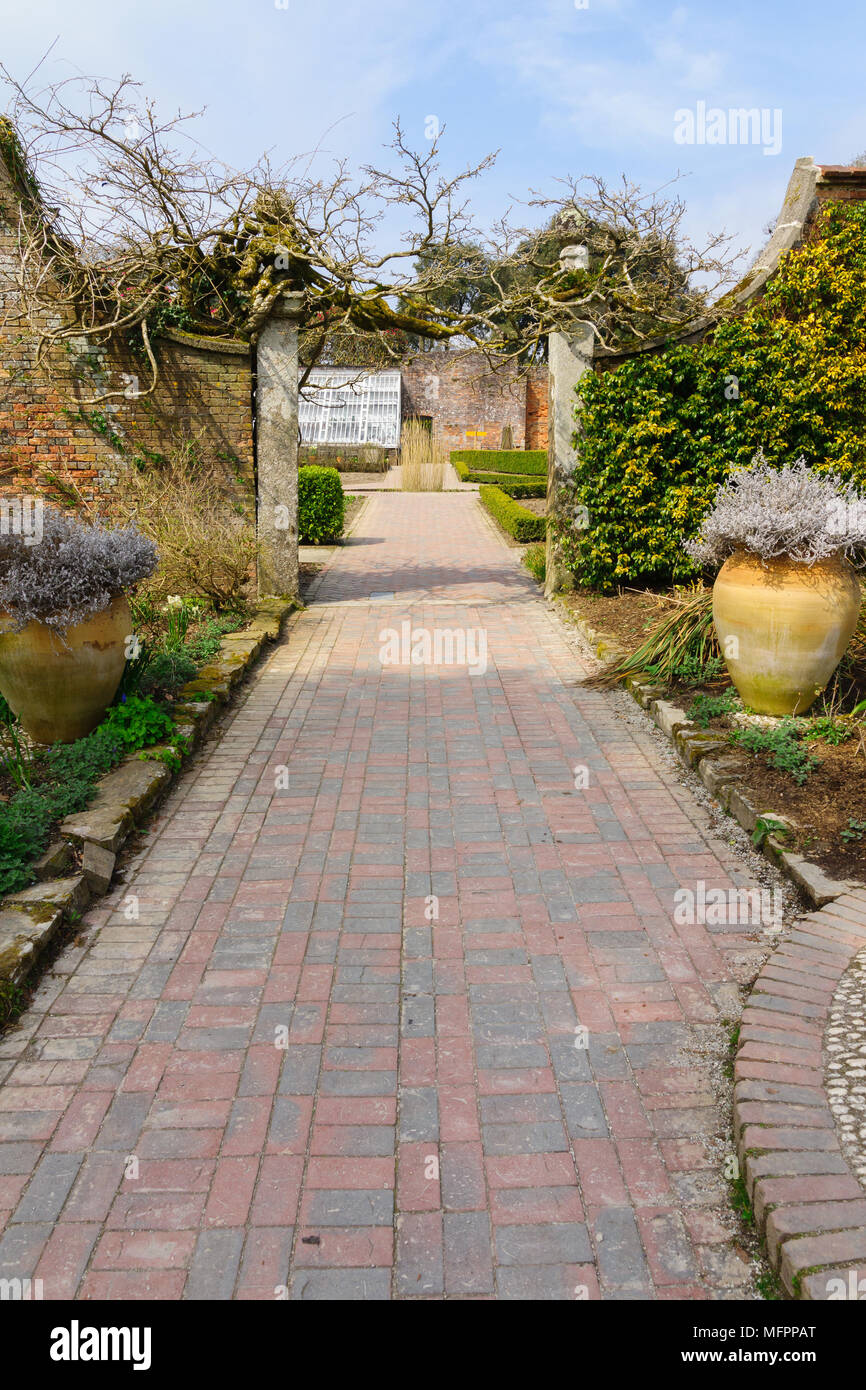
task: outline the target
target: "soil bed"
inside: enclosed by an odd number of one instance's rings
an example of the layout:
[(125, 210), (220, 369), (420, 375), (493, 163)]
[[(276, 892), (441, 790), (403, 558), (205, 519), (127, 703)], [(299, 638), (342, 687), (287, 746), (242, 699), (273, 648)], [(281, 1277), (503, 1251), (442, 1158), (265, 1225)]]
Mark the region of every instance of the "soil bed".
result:
[(606, 595), (583, 589), (561, 595), (563, 603), (596, 630), (610, 635), (626, 650), (636, 647), (649, 630), (677, 606), (666, 593), (647, 590), (624, 589), (617, 593)]
[[(795, 823), (795, 833), (784, 843), (820, 865), (830, 877), (842, 879), (857, 878), (866, 881), (866, 830), (861, 840), (842, 840), (842, 832), (849, 830), (849, 820), (866, 822), (866, 752), (856, 734), (840, 745), (828, 745), (821, 741), (811, 741), (806, 745), (819, 764), (801, 786), (786, 773), (766, 765), (766, 754), (753, 754), (732, 744), (730, 749), (747, 794), (759, 812), (773, 812)], [(709, 727), (721, 733), (730, 732), (730, 725), (720, 720), (712, 720)]]
[[(760, 812), (771, 812), (790, 820), (796, 828), (785, 845), (815, 862), (832, 878), (866, 881), (866, 833), (850, 822), (866, 823), (866, 732), (855, 724), (851, 737), (836, 745), (820, 739), (804, 741), (803, 746), (819, 763), (801, 786), (788, 773), (767, 765), (767, 753), (753, 753), (732, 742), (726, 752), (742, 779), (743, 790)], [(580, 588), (562, 596), (562, 602), (591, 627), (611, 637), (624, 652), (632, 652), (641, 645), (649, 631), (678, 607), (670, 592), (624, 588), (615, 594), (601, 594)], [(666, 687), (665, 697), (688, 712), (697, 694), (717, 696), (730, 687), (730, 677), (724, 672), (698, 686), (679, 680)], [(850, 670), (842, 688), (840, 708), (849, 708), (866, 693), (863, 669), (856, 663)], [(711, 719), (707, 729), (727, 738), (737, 727), (727, 716)], [(812, 714), (821, 717), (817, 705)]]

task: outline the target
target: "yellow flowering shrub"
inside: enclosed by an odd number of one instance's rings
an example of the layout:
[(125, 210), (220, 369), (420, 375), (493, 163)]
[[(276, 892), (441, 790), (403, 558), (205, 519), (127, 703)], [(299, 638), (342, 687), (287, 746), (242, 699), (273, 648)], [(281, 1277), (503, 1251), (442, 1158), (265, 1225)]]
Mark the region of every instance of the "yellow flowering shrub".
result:
[(718, 487), (733, 467), (747, 464), (759, 448), (777, 466), (803, 456), (814, 466), (866, 486), (866, 204), (832, 203), (822, 210), (809, 243), (787, 255), (762, 298), (739, 317), (722, 322), (711, 337), (694, 346), (674, 345), (662, 353), (636, 356), (602, 377), (587, 373), (578, 387), (578, 467), (573, 477), (568, 504), (590, 522), (582, 531), (563, 526), (559, 534), (565, 557), (582, 583), (608, 590), (620, 583), (682, 581), (696, 572), (682, 548), (681, 539), (695, 535)]

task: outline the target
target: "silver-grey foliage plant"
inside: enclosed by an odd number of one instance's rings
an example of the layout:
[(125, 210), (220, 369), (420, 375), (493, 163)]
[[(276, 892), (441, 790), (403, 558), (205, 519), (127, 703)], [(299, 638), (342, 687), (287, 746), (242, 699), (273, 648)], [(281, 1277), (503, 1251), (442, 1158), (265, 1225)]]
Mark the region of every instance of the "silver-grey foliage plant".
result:
[(718, 489), (712, 508), (704, 518), (698, 537), (684, 542), (685, 551), (700, 565), (717, 566), (736, 550), (743, 549), (766, 561), (783, 556), (809, 565), (841, 552), (853, 558), (866, 549), (866, 499), (835, 473), (819, 473), (810, 468), (802, 457), (792, 464), (777, 468), (769, 465), (760, 449), (747, 468), (737, 470)]
[(90, 524), (48, 508), (43, 515), (41, 540), (36, 544), (26, 544), (22, 534), (0, 534), (0, 611), (9, 614), (16, 630), (33, 619), (61, 631), (107, 608), (117, 593), (125, 590), (153, 573), (159, 556), (154, 545), (134, 527), (110, 529), (98, 523)]

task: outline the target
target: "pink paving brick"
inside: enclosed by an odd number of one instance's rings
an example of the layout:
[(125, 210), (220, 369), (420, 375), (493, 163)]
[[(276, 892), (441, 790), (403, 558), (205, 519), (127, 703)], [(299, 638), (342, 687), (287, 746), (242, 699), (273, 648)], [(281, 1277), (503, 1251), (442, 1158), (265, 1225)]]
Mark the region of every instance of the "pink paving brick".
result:
[[(734, 867), (706, 819), (642, 733), (615, 716), (609, 694), (578, 684), (591, 667), (468, 491), (431, 494), (374, 493), (354, 533), (377, 544), (345, 546), (329, 561), (298, 616), (229, 712), (225, 736), (208, 744), (162, 805), (123, 888), (150, 905), (149, 967), (166, 964), (163, 988), (100, 993), (100, 959), (125, 959), (128, 923), (97, 906), (95, 944), (72, 963), (37, 1035), (51, 1051), (20, 1061), (0, 1088), (0, 1142), (33, 1146), (0, 1182), (3, 1211), (25, 1203), (41, 1156), (51, 1160), (43, 1190), (51, 1196), (68, 1163), (84, 1156), (49, 1238), (30, 1252), (56, 1297), (166, 1299), (203, 1296), (275, 1300), (288, 1288), (363, 1290), (369, 1273), (395, 1298), (607, 1297), (613, 1287), (605, 1250), (632, 1231), (645, 1297), (704, 1297), (699, 1251), (728, 1249), (725, 1222), (697, 1188), (714, 1167), (703, 1139), (724, 1129), (699, 1048), (679, 1066), (680, 1030), (716, 1021), (712, 984), (735, 983), (729, 958), (756, 945), (747, 935), (716, 939), (702, 926), (675, 926), (666, 909), (665, 876), (729, 886)], [(740, 1064), (744, 1079), (819, 1086), (820, 1010), (848, 956), (822, 917), (767, 979), (773, 1004), (754, 1009)], [(485, 628), (489, 669), (480, 679), (459, 666), (412, 669), (380, 665), (378, 632), (405, 617), (423, 627)], [(785, 1191), (807, 1203), (806, 1178), (764, 1175), (758, 1189)], [(835, 931), (857, 942), (855, 909), (842, 902)], [(570, 769), (592, 755), (592, 785), (578, 793)], [(852, 1190), (824, 1174), (824, 1201)], [(276, 790), (272, 765), (288, 765), (290, 789)], [(588, 1028), (589, 1050), (574, 1049), (574, 1026)], [(552, 1239), (564, 1242), (558, 1265), (545, 1264)]]

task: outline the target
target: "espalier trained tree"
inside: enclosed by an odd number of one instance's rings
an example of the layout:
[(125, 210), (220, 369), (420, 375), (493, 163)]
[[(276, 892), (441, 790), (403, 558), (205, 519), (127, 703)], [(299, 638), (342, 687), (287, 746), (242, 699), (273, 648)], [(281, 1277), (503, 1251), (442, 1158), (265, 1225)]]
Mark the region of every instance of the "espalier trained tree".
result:
[[(11, 94), (9, 116), (0, 122), (0, 153), (12, 176), (15, 205), (1, 210), (18, 231), (16, 326), (37, 335), (41, 362), (51, 370), (52, 350), (84, 333), (93, 344), (124, 334), (143, 354), (150, 369), (142, 394), (154, 391), (160, 370), (151, 340), (164, 324), (216, 336), (238, 335), (254, 340), (278, 296), (287, 290), (302, 292), (302, 359), (308, 369), (321, 356), (399, 358), (411, 342), (478, 347), (492, 358), (531, 361), (548, 332), (577, 320), (589, 322), (603, 343), (637, 340), (690, 319), (731, 275), (734, 260), (725, 235), (710, 236), (700, 249), (683, 234), (684, 203), (662, 192), (646, 194), (628, 181), (609, 189), (601, 179), (563, 180), (559, 197), (531, 196), (526, 205), (543, 209), (546, 226), (532, 229), (502, 219), (487, 233), (476, 227), (467, 202), (473, 181), (494, 164), (490, 153), (451, 178), (441, 172), (439, 136), (419, 154), (396, 123), (391, 167), (365, 166), (355, 175), (343, 161), (321, 178), (306, 155), (276, 169), (265, 157), (247, 171), (232, 170), (202, 150), (183, 117), (163, 122), (127, 76), (114, 84), (78, 77), (37, 92), (0, 69)], [(574, 240), (591, 246), (588, 270), (562, 269), (557, 253)], [(122, 392), (102, 391), (89, 405)]]

